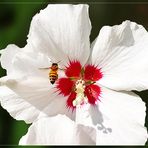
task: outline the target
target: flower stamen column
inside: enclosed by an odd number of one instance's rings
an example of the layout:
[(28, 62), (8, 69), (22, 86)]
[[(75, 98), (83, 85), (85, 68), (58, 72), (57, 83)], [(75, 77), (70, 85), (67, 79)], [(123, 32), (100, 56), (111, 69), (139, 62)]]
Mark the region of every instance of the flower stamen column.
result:
[(88, 100), (85, 96), (84, 94), (85, 90), (85, 81), (81, 79), (77, 81), (76, 84), (76, 91), (75, 89), (76, 94), (76, 98), (73, 102), (73, 106), (79, 106), (83, 104), (83, 103), (87, 103), (88, 101)]

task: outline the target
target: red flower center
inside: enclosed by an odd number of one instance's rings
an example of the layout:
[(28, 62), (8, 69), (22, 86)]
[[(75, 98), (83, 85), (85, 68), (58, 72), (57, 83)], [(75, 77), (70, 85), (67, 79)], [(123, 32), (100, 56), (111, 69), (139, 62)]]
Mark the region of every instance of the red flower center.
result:
[(59, 90), (59, 94), (61, 94), (65, 96), (67, 96), (67, 107), (74, 109), (77, 105), (82, 105), (86, 103), (91, 103), (89, 104), (95, 105), (97, 101), (98, 101), (100, 96), (101, 90), (99, 86), (95, 84), (96, 82), (97, 81), (102, 78), (103, 75), (100, 68), (99, 70), (96, 66), (92, 65), (89, 64), (84, 67), (82, 67), (79, 61), (70, 61), (69, 65), (66, 67), (65, 72), (66, 77), (60, 78), (57, 82), (56, 88)]

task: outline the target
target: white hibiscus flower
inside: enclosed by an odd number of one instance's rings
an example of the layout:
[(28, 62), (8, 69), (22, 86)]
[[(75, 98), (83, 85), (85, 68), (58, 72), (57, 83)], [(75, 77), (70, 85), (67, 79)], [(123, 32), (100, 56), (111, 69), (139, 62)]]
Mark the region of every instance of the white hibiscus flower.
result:
[[(48, 5), (46, 9), (40, 11), (40, 13), (34, 16), (31, 25), (28, 37), (27, 44), (24, 48), (20, 48), (14, 45), (10, 45), (2, 51), (1, 62), (2, 67), (7, 70), (7, 76), (0, 79), (0, 99), (2, 107), (6, 109), (12, 117), (18, 120), (23, 120), (27, 123), (33, 123), (30, 127), (27, 134), (20, 140), (20, 144), (72, 144), (123, 145), (128, 145), (145, 144), (147, 137), (147, 129), (144, 127), (146, 110), (145, 104), (138, 96), (130, 91), (135, 90), (139, 91), (148, 89), (148, 67), (147, 69), (148, 61), (148, 33), (142, 26), (130, 21), (126, 21), (121, 24), (112, 27), (106, 26), (101, 29), (98, 36), (90, 48), (89, 34), (90, 36), (91, 26), (88, 14), (88, 5), (63, 5)], [(51, 67), (51, 61), (53, 64)]]

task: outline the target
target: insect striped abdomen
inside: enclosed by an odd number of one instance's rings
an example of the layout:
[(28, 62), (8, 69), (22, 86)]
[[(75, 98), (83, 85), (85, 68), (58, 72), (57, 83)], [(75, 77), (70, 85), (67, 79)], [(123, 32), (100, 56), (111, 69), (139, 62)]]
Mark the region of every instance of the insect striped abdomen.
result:
[(51, 69), (49, 73), (49, 77), (51, 84), (54, 84), (57, 79), (58, 79), (58, 76), (57, 71), (59, 70), (53, 70)]

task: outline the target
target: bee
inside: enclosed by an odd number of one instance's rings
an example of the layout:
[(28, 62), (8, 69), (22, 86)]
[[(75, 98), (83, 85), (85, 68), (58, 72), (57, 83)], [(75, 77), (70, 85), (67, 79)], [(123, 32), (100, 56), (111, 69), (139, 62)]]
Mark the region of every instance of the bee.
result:
[(55, 82), (58, 78), (58, 70), (59, 68), (57, 63), (52, 63), (52, 66), (50, 67), (49, 78), (51, 84), (54, 84)]
[(58, 63), (62, 61), (60, 61), (56, 63), (54, 62), (55, 63), (51, 62), (52, 63), (51, 67), (43, 68), (38, 68), (41, 69), (49, 69), (50, 71), (49, 70), (49, 75), (48, 76), (51, 84), (54, 84), (58, 78), (58, 70), (65, 70), (60, 68), (59, 69)]

